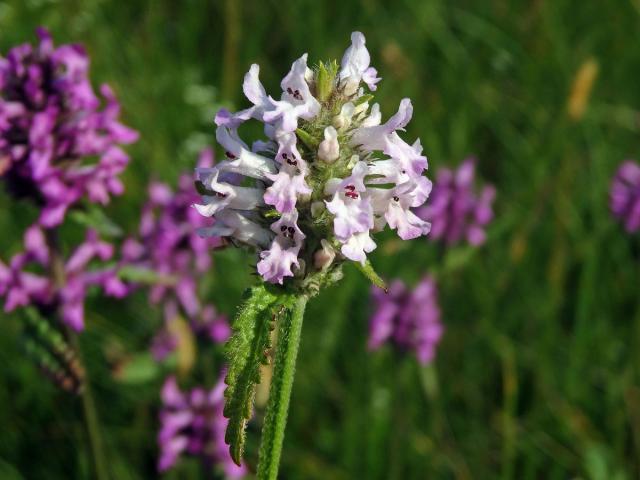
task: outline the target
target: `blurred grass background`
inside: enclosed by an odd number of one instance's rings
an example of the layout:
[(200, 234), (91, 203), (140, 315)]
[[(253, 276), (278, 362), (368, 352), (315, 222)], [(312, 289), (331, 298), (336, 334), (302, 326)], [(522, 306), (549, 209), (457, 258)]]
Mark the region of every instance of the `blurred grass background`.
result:
[[(497, 186), (496, 216), (486, 245), (477, 251), (459, 248), (443, 254), (423, 239), (401, 244), (388, 235), (372, 258), (384, 276), (415, 282), (426, 272), (437, 272), (446, 333), (433, 368), (420, 369), (412, 356), (386, 350), (372, 354), (366, 350), (370, 287), (350, 268), (345, 281), (313, 302), (306, 320), (280, 477), (288, 479), (492, 479), (640, 479), (640, 242), (627, 234), (609, 217), (607, 192), (611, 176), (620, 161), (639, 154), (640, 1), (490, 0), (312, 1), (308, 0), (208, 1), (0, 0), (0, 51), (33, 39), (35, 26), (43, 25), (52, 30), (56, 43), (82, 42), (91, 54), (93, 83), (111, 83), (123, 106), (125, 121), (141, 132), (141, 140), (129, 150), (133, 160), (125, 176), (127, 192), (108, 208), (109, 215), (129, 230), (135, 228), (151, 177), (175, 184), (179, 173), (193, 168), (198, 149), (214, 143), (213, 113), (219, 106), (243, 107), (241, 79), (251, 63), (259, 63), (266, 90), (274, 92), (291, 62), (306, 50), (314, 61), (341, 57), (352, 30), (361, 30), (383, 81), (376, 95), (385, 115), (392, 114), (403, 96), (412, 97), (415, 109), (407, 138), (422, 137), (432, 173), (471, 154), (478, 155), (480, 176)], [(160, 317), (141, 294), (124, 303), (96, 300), (87, 305), (89, 330), (82, 337), (102, 421), (112, 474), (119, 480), (155, 478), (157, 412), (162, 374), (124, 381), (112, 372), (114, 351), (144, 352)], [(79, 403), (49, 385), (21, 352), (18, 317), (3, 318), (0, 339), (0, 479), (91, 478)], [(211, 293), (220, 309), (231, 315), (249, 278), (246, 255), (232, 251), (216, 253)], [(22, 228), (32, 218), (2, 195), (3, 259), (19, 248)], [(166, 478), (197, 478), (193, 466), (186, 461)], [(255, 462), (259, 424), (250, 425), (249, 463)]]

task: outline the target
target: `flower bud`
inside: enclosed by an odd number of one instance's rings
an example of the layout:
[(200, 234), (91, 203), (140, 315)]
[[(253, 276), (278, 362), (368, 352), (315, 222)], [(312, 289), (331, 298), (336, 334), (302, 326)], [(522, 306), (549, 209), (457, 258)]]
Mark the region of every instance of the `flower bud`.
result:
[(304, 278), (306, 273), (306, 264), (304, 260), (299, 258), (298, 263), (298, 268), (294, 267), (294, 277), (299, 278)]
[(360, 83), (360, 79), (356, 77), (348, 77), (344, 80), (343, 87), (343, 93), (347, 96), (351, 96), (355, 94), (358, 90)]
[(318, 151), (318, 157), (328, 163), (332, 163), (339, 158), (339, 144), (337, 138), (337, 132), (333, 126), (327, 126), (324, 131), (324, 135), (325, 139), (320, 143)]
[(322, 248), (314, 253), (314, 266), (319, 270), (324, 270), (329, 267), (335, 258), (336, 254), (334, 249), (326, 239), (322, 239), (321, 242)]
[(308, 84), (311, 84), (314, 80), (314, 75), (313, 71), (309, 68), (307, 67), (305, 70), (304, 76), (305, 80)]
[(333, 118), (333, 124), (336, 129), (341, 129), (349, 127), (351, 123), (352, 118), (355, 112), (355, 107), (353, 103), (349, 102), (343, 105), (341, 109), (340, 113)]

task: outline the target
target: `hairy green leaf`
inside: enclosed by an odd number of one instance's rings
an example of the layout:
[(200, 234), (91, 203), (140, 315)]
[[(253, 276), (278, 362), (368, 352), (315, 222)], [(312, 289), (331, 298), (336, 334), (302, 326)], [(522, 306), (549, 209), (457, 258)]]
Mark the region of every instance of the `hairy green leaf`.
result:
[(231, 457), (236, 463), (240, 464), (244, 449), (246, 424), (251, 417), (256, 388), (260, 380), (260, 365), (268, 360), (265, 353), (271, 348), (270, 335), (275, 318), (286, 310), (288, 297), (270, 292), (263, 284), (246, 290), (244, 303), (239, 310), (233, 326), (233, 334), (227, 345), (227, 356), (229, 364), (225, 381), (226, 382), (224, 415), (229, 419), (225, 439), (230, 446)]
[(295, 130), (298, 137), (309, 149), (313, 150), (317, 150), (320, 140), (314, 137), (304, 130), (299, 128)]
[(325, 102), (330, 96), (333, 90), (335, 78), (335, 72), (333, 72), (330, 65), (328, 67), (322, 62), (320, 62), (318, 69), (316, 84), (316, 89), (317, 97), (320, 102)]
[(353, 102), (355, 106), (358, 106), (366, 102), (368, 102), (374, 98), (374, 96), (370, 94), (365, 94), (361, 96)]
[(388, 290), (385, 282), (377, 273), (374, 269), (369, 260), (366, 260), (365, 264), (363, 265), (358, 262), (353, 262), (356, 267), (370, 280), (372, 284), (382, 289), (386, 292)]

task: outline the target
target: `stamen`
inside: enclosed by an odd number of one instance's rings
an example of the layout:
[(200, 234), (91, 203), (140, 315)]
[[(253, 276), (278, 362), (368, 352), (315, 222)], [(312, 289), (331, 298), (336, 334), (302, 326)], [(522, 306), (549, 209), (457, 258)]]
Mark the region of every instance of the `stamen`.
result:
[(396, 203), (397, 202), (399, 201), (399, 197), (398, 196), (394, 196), (393, 199)]
[(232, 153), (228, 151), (226, 151), (225, 154), (228, 158), (232, 160), (237, 159), (237, 156)]

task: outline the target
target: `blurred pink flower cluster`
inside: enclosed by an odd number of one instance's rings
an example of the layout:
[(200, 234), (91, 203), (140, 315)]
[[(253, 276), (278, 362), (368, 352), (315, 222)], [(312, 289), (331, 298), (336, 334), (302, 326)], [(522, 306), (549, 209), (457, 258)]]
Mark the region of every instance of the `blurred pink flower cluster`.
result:
[(106, 103), (102, 109), (100, 99), (94, 92), (89, 79), (89, 60), (83, 48), (77, 45), (63, 45), (55, 48), (48, 32), (41, 28), (37, 30), (39, 45), (24, 44), (12, 48), (5, 57), (0, 57), (0, 175), (12, 197), (28, 199), (39, 209), (39, 218), (24, 234), (24, 251), (13, 256), (8, 265), (0, 262), (0, 295), (5, 296), (5, 311), (33, 304), (44, 313), (60, 313), (61, 320), (78, 332), (84, 325), (84, 301), (87, 289), (92, 286), (101, 286), (108, 295), (120, 297), (126, 294), (126, 287), (118, 278), (114, 269), (103, 264), (115, 253), (113, 246), (99, 239), (96, 231), (88, 229), (84, 243), (67, 249), (58, 242), (56, 229), (62, 224), (69, 209), (82, 206), (83, 201), (106, 204), (111, 196), (121, 194), (124, 188), (119, 176), (130, 160), (120, 145), (134, 142), (139, 134), (119, 122), (120, 107), (111, 89), (105, 85), (100, 88)]
[(200, 457), (210, 469), (215, 465), (221, 465), (226, 476), (230, 478), (241, 478), (247, 474), (247, 467), (235, 465), (229, 453), (228, 446), (225, 442), (225, 432), (228, 421), (223, 415), (225, 385), (222, 377), (210, 391), (200, 386), (188, 391), (181, 391), (175, 377), (168, 377), (165, 382), (161, 392), (162, 406), (160, 417), (161, 426), (158, 436), (160, 455), (158, 462), (158, 470), (163, 472), (173, 467), (182, 454)]
[(0, 175), (5, 181), (9, 192), (19, 198), (30, 198), (41, 210), (39, 222), (46, 229), (62, 224), (67, 210), (82, 199), (106, 205), (111, 195), (120, 195), (124, 188), (118, 176), (127, 165), (129, 158), (119, 145), (133, 143), (139, 135), (118, 121), (120, 107), (112, 91), (106, 84), (100, 90), (106, 105), (101, 109), (101, 100), (94, 92), (89, 79), (89, 59), (82, 47), (77, 45), (65, 45), (55, 48), (47, 30), (38, 29), (39, 45), (22, 44), (11, 49), (5, 58), (0, 57)]

